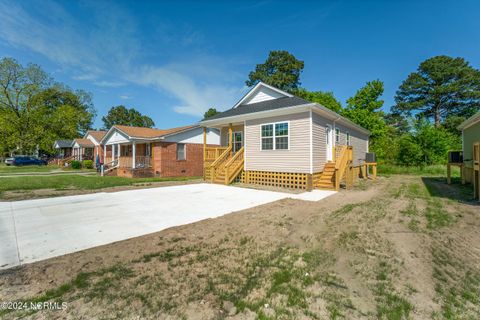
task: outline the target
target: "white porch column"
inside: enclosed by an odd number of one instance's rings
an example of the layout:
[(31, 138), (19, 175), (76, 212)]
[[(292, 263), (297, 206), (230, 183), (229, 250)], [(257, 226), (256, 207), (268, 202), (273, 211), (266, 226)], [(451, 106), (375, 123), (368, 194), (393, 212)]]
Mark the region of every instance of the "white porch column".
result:
[(80, 161), (82, 161), (83, 151), (84, 150), (81, 146), (79, 150), (80, 156)]
[(121, 146), (120, 144), (117, 144), (117, 158), (119, 164), (120, 162)]
[(112, 163), (115, 159), (115, 145), (112, 144), (111, 147), (111, 157)]
[(136, 168), (136, 142), (134, 142), (136, 141), (132, 142), (132, 167), (133, 169)]
[(103, 162), (105, 165), (106, 161), (106, 156), (107, 150), (106, 143), (103, 148), (104, 150), (103, 154), (104, 152)]

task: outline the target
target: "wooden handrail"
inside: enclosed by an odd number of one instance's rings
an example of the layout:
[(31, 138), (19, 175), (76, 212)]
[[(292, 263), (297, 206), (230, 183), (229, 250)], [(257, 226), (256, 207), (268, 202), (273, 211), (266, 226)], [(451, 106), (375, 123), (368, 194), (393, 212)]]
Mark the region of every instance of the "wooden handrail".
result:
[(225, 167), (227, 167), (231, 165), (240, 155), (243, 155), (244, 149), (244, 147), (242, 147), (242, 148), (238, 150), (235, 154), (225, 165)]
[(344, 175), (348, 164), (352, 159), (351, 152), (352, 154), (353, 150), (351, 146), (342, 146), (342, 149), (338, 158), (335, 164), (335, 188), (338, 192), (340, 186), (340, 182)]
[(231, 183), (235, 178), (238, 174), (243, 166), (244, 162), (244, 151), (243, 146), (225, 165), (225, 184), (227, 185)]
[(216, 167), (219, 163), (223, 161), (225, 157), (227, 157), (232, 149), (232, 146), (229, 146), (212, 164), (210, 164), (211, 169), (212, 168)]

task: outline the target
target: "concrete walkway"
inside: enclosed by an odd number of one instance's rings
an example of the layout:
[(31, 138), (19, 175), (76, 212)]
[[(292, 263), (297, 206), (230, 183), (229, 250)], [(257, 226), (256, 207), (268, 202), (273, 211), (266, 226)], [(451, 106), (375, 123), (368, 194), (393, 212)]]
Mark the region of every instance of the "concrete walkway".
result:
[(202, 183), (196, 184), (126, 191), (111, 193), (103, 193), (13, 202), (0, 202), (0, 270), (77, 251), (155, 232), (168, 228), (218, 216), (286, 198), (293, 198), (312, 201), (320, 200), (336, 192), (317, 190), (300, 194), (293, 194)]

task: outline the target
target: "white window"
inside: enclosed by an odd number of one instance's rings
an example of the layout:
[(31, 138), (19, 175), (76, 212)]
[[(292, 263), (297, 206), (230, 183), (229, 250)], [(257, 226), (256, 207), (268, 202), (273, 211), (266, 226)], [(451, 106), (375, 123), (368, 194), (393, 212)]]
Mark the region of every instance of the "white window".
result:
[(146, 145), (145, 155), (148, 156), (152, 155), (151, 154), (151, 145), (152, 144), (148, 143)]
[(289, 122), (278, 122), (280, 123), (266, 124), (261, 126), (261, 150), (289, 150)]
[(181, 143), (177, 143), (177, 160), (185, 160), (185, 144)]
[(337, 127), (335, 130), (335, 143), (338, 144), (340, 140), (340, 131)]
[(348, 131), (346, 134), (346, 145), (350, 145), (350, 135)]

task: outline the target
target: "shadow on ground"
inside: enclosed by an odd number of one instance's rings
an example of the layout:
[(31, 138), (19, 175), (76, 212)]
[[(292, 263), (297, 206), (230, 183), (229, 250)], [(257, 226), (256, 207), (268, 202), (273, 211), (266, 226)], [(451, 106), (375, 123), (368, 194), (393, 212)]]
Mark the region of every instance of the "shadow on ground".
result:
[(457, 201), (463, 203), (473, 205), (480, 206), (480, 202), (474, 200), (473, 195), (473, 186), (469, 184), (462, 185), (460, 178), (452, 178), (452, 183), (448, 185), (445, 177), (422, 177), (422, 180), (428, 191), (431, 196), (436, 197), (446, 198)]

